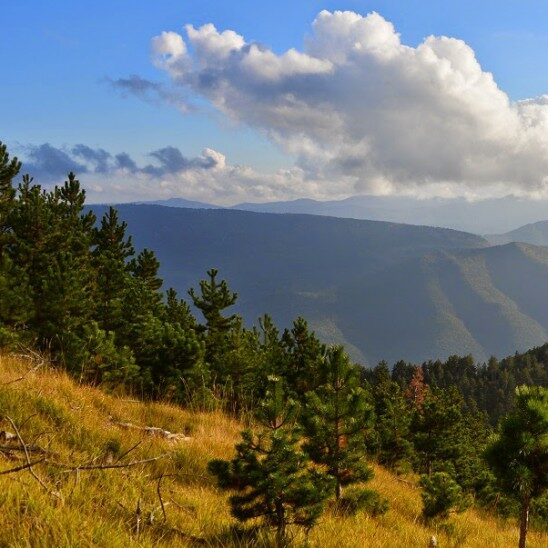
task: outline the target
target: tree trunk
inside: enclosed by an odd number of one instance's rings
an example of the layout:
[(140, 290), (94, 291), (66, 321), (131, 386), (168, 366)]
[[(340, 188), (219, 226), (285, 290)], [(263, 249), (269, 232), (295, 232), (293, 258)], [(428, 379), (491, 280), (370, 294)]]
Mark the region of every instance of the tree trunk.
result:
[(276, 536), (276, 540), (277, 546), (281, 548), (286, 545), (286, 533), (285, 526), (286, 528), (285, 517), (285, 512), (282, 501), (277, 501), (276, 504), (277, 529)]
[(522, 504), (520, 519), (520, 527), (519, 548), (526, 548), (526, 538), (528, 529), (529, 515), (530, 503), (530, 499), (528, 496), (523, 499)]
[(336, 483), (335, 492), (337, 502), (340, 499), (341, 495), (341, 486), (339, 478), (337, 476), (336, 481)]

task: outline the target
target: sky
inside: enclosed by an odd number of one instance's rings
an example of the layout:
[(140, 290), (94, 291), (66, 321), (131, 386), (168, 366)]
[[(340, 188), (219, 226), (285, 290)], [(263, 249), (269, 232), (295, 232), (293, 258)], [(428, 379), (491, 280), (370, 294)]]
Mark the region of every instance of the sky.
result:
[(336, 199), (358, 194), (388, 194), (418, 196), (465, 196), (472, 199), (508, 195), (547, 197), (548, 189), (548, 1), (298, 1), (153, 0), (79, 1), (0, 0), (2, 72), (0, 90), (0, 137), (24, 162), (24, 169), (46, 186), (61, 182), (68, 170), (75, 170), (86, 187), (90, 201), (120, 201), (180, 197), (223, 204), (301, 198)]

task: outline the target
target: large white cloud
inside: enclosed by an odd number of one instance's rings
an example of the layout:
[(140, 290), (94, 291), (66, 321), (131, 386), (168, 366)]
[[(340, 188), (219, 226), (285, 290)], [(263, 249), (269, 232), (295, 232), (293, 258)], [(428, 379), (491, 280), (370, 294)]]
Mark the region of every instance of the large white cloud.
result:
[(263, 195), (293, 197), (313, 193), (317, 197), (339, 197), (360, 192), (486, 195), (508, 193), (548, 193), (548, 96), (513, 103), (497, 85), (491, 73), (483, 71), (472, 49), (460, 39), (430, 36), (415, 48), (403, 45), (393, 25), (375, 12), (364, 17), (353, 12), (320, 12), (301, 52), (294, 49), (278, 54), (259, 44), (249, 42), (232, 30), (219, 31), (211, 24), (196, 28), (186, 25), (186, 40), (175, 32), (165, 32), (152, 40), (155, 65), (165, 70), (184, 95), (189, 91), (204, 98), (233, 119), (266, 133), (271, 139), (297, 158), (297, 165), (287, 172), (266, 176), (253, 175)]

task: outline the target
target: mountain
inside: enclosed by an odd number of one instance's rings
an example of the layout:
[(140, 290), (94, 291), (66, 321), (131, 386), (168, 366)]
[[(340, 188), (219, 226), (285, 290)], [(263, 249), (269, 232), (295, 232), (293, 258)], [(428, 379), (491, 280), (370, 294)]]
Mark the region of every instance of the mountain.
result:
[[(360, 219), (388, 221), (398, 223), (435, 226), (456, 229), (480, 234), (501, 233), (520, 225), (548, 217), (548, 200), (535, 200), (510, 196), (501, 198), (481, 200), (472, 202), (462, 198), (438, 198), (420, 199), (409, 197), (360, 195), (341, 200), (321, 201), (311, 199), (258, 203), (242, 203), (231, 206), (230, 209), (269, 213), (297, 213)], [(178, 198), (139, 203), (172, 207), (210, 209), (223, 207), (215, 205)]]
[(226, 210), (197, 210), (146, 205), (121, 205), (120, 216), (127, 221), (137, 247), (148, 247), (157, 251), (166, 285), (176, 287), (183, 295), (190, 286), (196, 287), (208, 268), (215, 267), (239, 295), (237, 310), (250, 323), (267, 311), (281, 327), (288, 326), (297, 315), (304, 315), (324, 341), (345, 343), (355, 359), (370, 365), (384, 359), (392, 362), (402, 358), (416, 361), (470, 352), (480, 361), (492, 355), (500, 356), (541, 344), (548, 340), (548, 249), (522, 244), (491, 247), (485, 239), (472, 234), (445, 229), (391, 223), (295, 214), (273, 214)]
[(494, 234), (486, 236), (489, 241), (495, 244), (502, 244), (512, 242), (522, 242), (542, 246), (548, 246), (548, 221), (539, 221), (502, 234)]
[(212, 209), (219, 208), (219, 206), (203, 202), (184, 199), (185, 198), (171, 198), (167, 199), (143, 202), (138, 202), (138, 204), (155, 205), (160, 205), (168, 207), (190, 208), (201, 209)]
[(504, 232), (520, 225), (548, 217), (548, 200), (534, 200), (512, 196), (474, 201), (469, 201), (463, 198), (439, 198), (419, 199), (411, 197), (361, 195), (337, 201), (320, 201), (305, 199), (282, 202), (256, 203), (244, 203), (232, 206), (237, 209), (276, 213), (302, 213), (362, 219), (381, 220), (402, 223), (436, 226), (472, 232), (480, 234)]

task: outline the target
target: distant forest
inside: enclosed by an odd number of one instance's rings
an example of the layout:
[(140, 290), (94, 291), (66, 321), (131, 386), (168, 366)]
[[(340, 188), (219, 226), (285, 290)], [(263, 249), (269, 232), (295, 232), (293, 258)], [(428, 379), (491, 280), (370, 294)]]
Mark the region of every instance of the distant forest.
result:
[[(325, 346), (300, 316), (281, 333), (267, 314), (260, 318), (256, 326), (247, 328), (241, 317), (230, 312), (238, 297), (214, 267), (182, 299), (173, 288), (164, 291), (156, 255), (147, 248), (136, 254), (126, 225), (110, 207), (100, 220), (85, 207), (85, 193), (73, 173), (63, 185), (47, 191), (26, 175), (17, 187), (14, 183), (22, 165), (1, 146), (0, 151), (0, 346), (8, 351), (29, 346), (47, 355), (52, 364), (65, 369), (82, 382), (147, 398), (168, 400), (200, 409), (220, 408), (239, 417), (253, 417), (262, 430), (257, 442), (254, 431), (245, 432), (234, 461), (212, 462), (211, 469), (222, 487), (238, 491), (265, 472), (257, 459), (262, 450), (294, 468), (295, 482), (287, 488), (310, 502), (305, 509), (290, 501), (281, 501), (293, 508), (296, 525), (313, 526), (329, 493), (348, 511), (362, 507), (379, 514), (386, 510), (386, 503), (369, 491), (352, 491), (351, 486), (366, 482), (371, 475), (366, 459), (373, 459), (394, 470), (422, 474), (426, 520), (446, 516), (472, 503), (506, 515), (519, 515), (525, 504), (536, 526), (548, 527), (548, 500), (546, 496), (546, 453), (540, 472), (527, 460), (529, 482), (525, 491), (507, 488), (492, 451), (493, 443), (504, 439), (504, 424), (514, 415), (522, 420), (535, 400), (547, 405), (548, 369), (548, 344), (520, 354), (478, 365), (470, 355), (417, 364), (400, 361), (391, 366), (383, 362), (369, 370), (351, 362), (341, 346)], [(260, 515), (269, 496), (263, 499), (232, 495), (233, 514), (243, 520)], [(268, 508), (279, 534), (284, 536), (286, 514)], [(326, 472), (320, 479), (315, 471), (305, 478), (296, 473), (310, 461)], [(537, 393), (518, 388), (522, 385), (536, 386)], [(245, 476), (252, 462), (256, 475)]]

